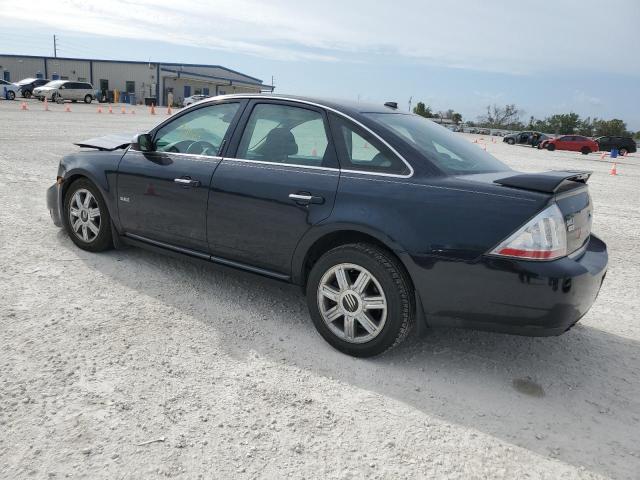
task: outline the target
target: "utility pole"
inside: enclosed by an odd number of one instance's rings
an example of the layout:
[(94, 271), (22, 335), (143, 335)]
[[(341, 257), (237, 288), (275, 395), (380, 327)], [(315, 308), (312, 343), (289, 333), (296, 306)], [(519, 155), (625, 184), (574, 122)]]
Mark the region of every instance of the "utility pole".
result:
[(413, 111), (411, 110), (412, 104), (412, 97), (411, 95), (408, 102), (409, 112), (410, 113)]
[(54, 58), (58, 57), (57, 56), (57, 49), (56, 36), (54, 33), (53, 38), (53, 42)]

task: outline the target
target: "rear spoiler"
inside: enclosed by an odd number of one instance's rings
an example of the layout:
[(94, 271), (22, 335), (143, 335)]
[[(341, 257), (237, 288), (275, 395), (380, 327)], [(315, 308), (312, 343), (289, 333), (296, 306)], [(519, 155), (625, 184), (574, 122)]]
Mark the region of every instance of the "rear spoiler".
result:
[(113, 151), (119, 149), (123, 149), (127, 147), (131, 144), (134, 134), (113, 134), (105, 136), (90, 139), (80, 142), (74, 144), (84, 148), (92, 148), (104, 151)]
[(592, 173), (589, 171), (550, 171), (546, 172), (526, 174), (526, 173), (495, 180), (494, 183), (510, 187), (555, 194), (578, 187), (578, 184), (586, 184)]

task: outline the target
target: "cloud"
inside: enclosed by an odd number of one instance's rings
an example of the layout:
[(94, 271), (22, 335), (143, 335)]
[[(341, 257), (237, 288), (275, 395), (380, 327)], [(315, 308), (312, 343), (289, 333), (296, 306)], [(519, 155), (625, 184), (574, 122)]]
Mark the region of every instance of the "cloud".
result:
[[(88, 2), (77, 0), (32, 0), (29, 9), (1, 7), (10, 0), (0, 0), (0, 18), (4, 21), (32, 23), (36, 21), (52, 27), (80, 33), (163, 41), (181, 45), (203, 47), (286, 61), (370, 61), (377, 56), (384, 56), (410, 63), (423, 63), (439, 66), (515, 74), (536, 73), (559, 69), (604, 70), (634, 75), (640, 75), (640, 63), (627, 61), (625, 50), (619, 46), (640, 44), (638, 30), (633, 28), (616, 29), (616, 35), (600, 34), (600, 9), (595, 2), (587, 0), (576, 9), (575, 2), (552, 0), (520, 5), (493, 0), (460, 0), (436, 3), (413, 0), (374, 3), (369, 0), (324, 0), (320, 2), (304, 0), (184, 0), (149, 0)], [(610, 0), (607, 9), (624, 13), (625, 18), (640, 17), (640, 3), (635, 0)]]

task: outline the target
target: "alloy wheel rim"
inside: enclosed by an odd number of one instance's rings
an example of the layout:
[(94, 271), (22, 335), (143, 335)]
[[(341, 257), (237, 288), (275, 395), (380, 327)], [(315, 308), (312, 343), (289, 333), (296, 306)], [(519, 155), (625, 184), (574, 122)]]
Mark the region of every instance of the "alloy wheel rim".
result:
[(386, 322), (387, 316), (387, 302), (385, 294), (379, 282), (368, 270), (361, 266), (349, 263), (342, 263), (330, 268), (323, 276), (319, 284), (317, 294), (318, 307), (323, 320), (332, 333), (342, 340), (352, 343), (363, 343), (371, 341), (381, 333)]
[(77, 237), (84, 242), (89, 243), (93, 242), (97, 237), (100, 231), (101, 221), (101, 216), (99, 206), (96, 199), (91, 192), (86, 189), (79, 189), (74, 194), (69, 205), (69, 220), (72, 230)]

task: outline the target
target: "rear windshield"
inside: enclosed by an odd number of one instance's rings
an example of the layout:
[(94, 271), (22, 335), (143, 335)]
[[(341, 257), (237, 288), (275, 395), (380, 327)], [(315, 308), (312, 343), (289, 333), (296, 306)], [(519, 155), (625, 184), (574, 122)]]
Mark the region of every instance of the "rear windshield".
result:
[(510, 170), (507, 166), (461, 136), (418, 115), (395, 113), (366, 113), (365, 115), (384, 127), (400, 135), (419, 151), (425, 155), (430, 161), (447, 174), (454, 175), (495, 172)]

